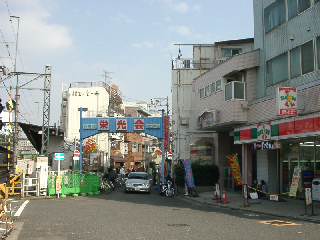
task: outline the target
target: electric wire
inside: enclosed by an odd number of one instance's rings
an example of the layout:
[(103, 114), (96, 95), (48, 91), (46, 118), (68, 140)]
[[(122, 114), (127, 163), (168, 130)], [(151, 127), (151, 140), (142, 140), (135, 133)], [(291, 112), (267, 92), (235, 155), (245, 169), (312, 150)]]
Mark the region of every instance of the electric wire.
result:
[[(13, 37), (13, 39), (15, 39), (16, 33), (11, 17), (13, 15), (9, 7), (8, 1), (7, 0), (3, 0), (3, 2), (6, 7), (10, 23), (12, 33)], [(21, 55), (20, 49), (18, 49), (17, 54), (19, 60), (21, 65), (21, 68), (22, 70), (26, 69), (24, 67), (24, 62), (22, 58), (22, 53)]]

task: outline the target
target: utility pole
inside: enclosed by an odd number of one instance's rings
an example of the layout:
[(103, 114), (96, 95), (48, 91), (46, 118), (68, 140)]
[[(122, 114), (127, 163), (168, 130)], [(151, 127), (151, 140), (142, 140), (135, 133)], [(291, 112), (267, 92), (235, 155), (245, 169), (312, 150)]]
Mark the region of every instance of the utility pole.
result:
[[(16, 161), (17, 163), (18, 151), (19, 131), (18, 127), (19, 115), (19, 97), (20, 99), (19, 90), (19, 76), (20, 75), (16, 74), (16, 81), (15, 102), (16, 102), (15, 107), (15, 113), (14, 128), (13, 147), (14, 158), (13, 159), (13, 167), (15, 167)], [(20, 21), (20, 17), (16, 16), (10, 16), (10, 21), (11, 19), (15, 19), (17, 20), (17, 24), (16, 43), (15, 53), (14, 68), (14, 72), (16, 73), (17, 71), (17, 61), (18, 45), (19, 35)]]

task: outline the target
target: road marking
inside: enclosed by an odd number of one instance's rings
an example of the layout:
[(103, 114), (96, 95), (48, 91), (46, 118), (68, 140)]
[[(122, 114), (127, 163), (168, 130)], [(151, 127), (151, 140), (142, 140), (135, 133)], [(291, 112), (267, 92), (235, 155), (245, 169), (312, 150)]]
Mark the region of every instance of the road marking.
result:
[(296, 226), (300, 226), (302, 224), (299, 224), (287, 221), (276, 220), (273, 220), (269, 221), (259, 221), (259, 223), (263, 224), (270, 225), (278, 227)]
[(14, 214), (15, 217), (19, 217), (26, 206), (28, 204), (29, 200), (27, 200), (19, 207), (18, 211)]

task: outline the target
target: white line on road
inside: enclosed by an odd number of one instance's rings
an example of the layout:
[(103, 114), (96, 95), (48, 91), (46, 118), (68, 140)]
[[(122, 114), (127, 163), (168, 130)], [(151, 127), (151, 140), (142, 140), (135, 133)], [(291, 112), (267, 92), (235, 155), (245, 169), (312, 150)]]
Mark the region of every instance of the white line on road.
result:
[(28, 204), (29, 200), (28, 200), (24, 201), (24, 202), (20, 207), (16, 213), (14, 215), (15, 217), (19, 217), (26, 206)]

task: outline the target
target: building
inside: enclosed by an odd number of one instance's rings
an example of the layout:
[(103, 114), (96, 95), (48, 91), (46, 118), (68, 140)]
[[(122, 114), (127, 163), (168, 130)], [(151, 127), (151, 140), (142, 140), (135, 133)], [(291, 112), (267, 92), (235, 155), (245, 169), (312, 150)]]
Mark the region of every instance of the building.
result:
[[(242, 145), (243, 164), (243, 176), (245, 182), (251, 183), (255, 175), (258, 181), (263, 180), (267, 182), (270, 191), (279, 192), (288, 192), (289, 190), (294, 169), (298, 165), (302, 170), (302, 187), (310, 186), (312, 177), (320, 177), (320, 54), (320, 5), (319, 0), (301, 0), (297, 1), (291, 0), (254, 0), (255, 45), (255, 49), (260, 49), (259, 65), (255, 87), (255, 99), (248, 102), (248, 121), (244, 127), (235, 129), (234, 133), (235, 143)], [(288, 89), (282, 87), (293, 87)]]
[[(65, 140), (68, 142), (78, 141), (80, 137), (79, 128), (80, 130), (80, 113), (78, 109), (81, 107), (88, 109), (84, 113), (84, 117), (107, 117), (109, 114), (110, 86), (102, 82), (79, 82), (77, 83), (71, 83), (68, 89), (63, 91), (61, 111), (61, 128), (65, 134)], [(107, 159), (109, 159), (110, 148), (109, 139), (109, 133), (102, 133), (89, 139), (90, 143), (94, 142), (96, 150), (88, 155), (84, 161), (92, 163), (91, 158), (95, 161), (99, 162), (103, 167), (108, 167)], [(97, 157), (99, 157), (99, 161), (96, 161)]]
[[(195, 92), (201, 95), (201, 102), (211, 94), (211, 88), (214, 87), (217, 91), (221, 91), (223, 87), (222, 78), (216, 79), (218, 81), (213, 85), (199, 88), (194, 82), (199, 76), (204, 76), (207, 72), (223, 63), (233, 56), (253, 50), (253, 38), (247, 39), (234, 40), (218, 42), (214, 44), (204, 44), (192, 45), (193, 55), (191, 59), (185, 58), (181, 58), (181, 51), (179, 47), (179, 57), (172, 61), (172, 121), (173, 143), (173, 159), (178, 159), (209, 160), (214, 161), (215, 157), (214, 150), (214, 136), (216, 131), (213, 129), (199, 129), (195, 120), (193, 119), (195, 115), (204, 113), (207, 109), (202, 107), (202, 103), (200, 103), (198, 97), (193, 96)], [(200, 104), (198, 107), (194, 101)], [(197, 82), (201, 82), (200, 78)]]
[(190, 158), (197, 158), (206, 159), (211, 155), (215, 157), (214, 161), (220, 167), (221, 183), (226, 187), (233, 187), (234, 182), (230, 177), (230, 167), (227, 161), (227, 156), (231, 154), (237, 154), (241, 167), (242, 182), (252, 185), (254, 181), (265, 181), (270, 192), (288, 192), (295, 167), (299, 166), (302, 171), (301, 187), (310, 186), (312, 178), (320, 177), (320, 5), (318, 0), (254, 0), (254, 48), (239, 52), (227, 60), (194, 78), (193, 76), (191, 106), (192, 113), (186, 122), (185, 139), (190, 139), (183, 144), (187, 155), (190, 151)]

